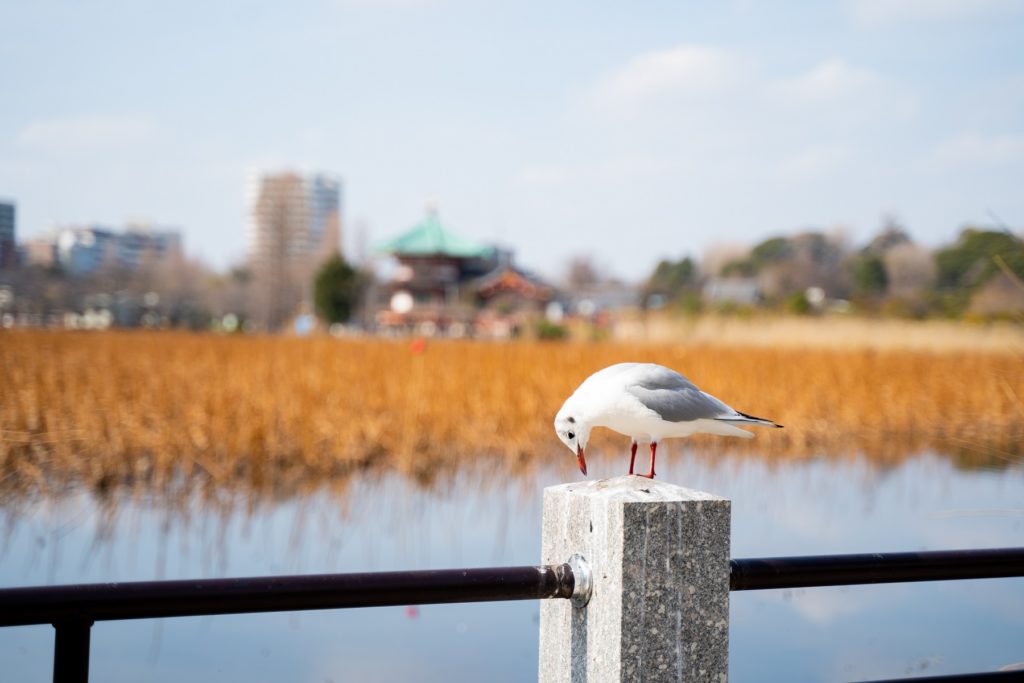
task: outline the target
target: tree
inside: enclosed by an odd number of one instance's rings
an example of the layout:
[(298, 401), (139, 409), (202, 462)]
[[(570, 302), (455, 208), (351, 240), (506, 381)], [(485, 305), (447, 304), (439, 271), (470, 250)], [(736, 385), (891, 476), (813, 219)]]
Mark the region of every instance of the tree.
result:
[(568, 266), (567, 281), (570, 288), (575, 290), (584, 289), (591, 287), (601, 282), (602, 278), (597, 267), (590, 256), (586, 255), (577, 255), (571, 259)]
[(365, 284), (365, 278), (339, 255), (335, 255), (325, 262), (317, 273), (314, 282), (314, 303), (318, 314), (329, 323), (345, 322), (351, 318), (357, 306)]
[(789, 296), (805, 291), (809, 287), (820, 287), (831, 297), (844, 296), (848, 289), (848, 281), (840, 266), (846, 254), (846, 247), (841, 233), (836, 232), (828, 234), (818, 231), (807, 231), (788, 237), (774, 237), (764, 241), (754, 247), (747, 258), (727, 264), (721, 273), (726, 276), (757, 276), (766, 300), (776, 304), (784, 304)]
[(790, 241), (787, 237), (774, 237), (760, 243), (751, 249), (746, 256), (729, 260), (720, 268), (719, 275), (723, 277), (753, 277), (763, 272), (765, 268), (773, 264), (784, 263), (795, 254)]
[(695, 287), (697, 279), (697, 266), (691, 258), (686, 257), (676, 262), (665, 260), (660, 261), (648, 281), (646, 288), (649, 292), (661, 292), (670, 298), (674, 298), (682, 293), (687, 289)]
[(720, 268), (720, 276), (725, 278), (742, 277), (752, 277), (758, 274), (759, 270), (758, 264), (750, 258), (744, 258), (727, 262)]
[(882, 257), (884, 263), (888, 285), (888, 293), (892, 296), (903, 298), (921, 297), (934, 287), (936, 275), (935, 257), (926, 249), (908, 241), (889, 248)]
[(937, 270), (938, 299), (946, 315), (955, 317), (967, 310), (972, 296), (983, 288), (1000, 269), (996, 257), (998, 257), (1008, 270), (1018, 277), (1024, 276), (1024, 242), (1011, 233), (968, 228), (963, 231), (954, 245), (940, 250), (935, 255)]
[(961, 234), (956, 244), (937, 252), (936, 257), (939, 287), (946, 290), (971, 289), (987, 282), (998, 270), (994, 256), (1000, 256), (1010, 270), (1019, 276), (1024, 276), (1024, 243), (1012, 233), (967, 228)]
[(889, 218), (882, 229), (871, 241), (864, 249), (880, 255), (888, 251), (901, 245), (907, 244), (912, 242), (911, 238), (901, 226), (893, 219)]
[(854, 269), (854, 285), (855, 293), (862, 296), (877, 297), (884, 294), (888, 285), (888, 280), (884, 262), (880, 257), (873, 253), (868, 252), (862, 254), (856, 261)]
[(661, 260), (644, 285), (642, 295), (642, 306), (658, 308), (668, 301), (678, 305), (684, 310), (691, 313), (697, 313), (700, 307), (700, 278), (696, 262), (691, 257), (685, 257), (677, 261)]
[(751, 250), (751, 259), (758, 267), (771, 263), (785, 261), (792, 255), (794, 250), (790, 240), (784, 237), (774, 237), (760, 243)]

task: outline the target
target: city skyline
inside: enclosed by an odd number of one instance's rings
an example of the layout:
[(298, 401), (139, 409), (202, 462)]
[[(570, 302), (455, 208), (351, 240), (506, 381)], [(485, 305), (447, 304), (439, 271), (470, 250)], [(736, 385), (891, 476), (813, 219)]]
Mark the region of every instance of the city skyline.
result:
[(126, 3), (5, 5), (0, 14), (12, 37), (0, 49), (0, 85), (15, 96), (0, 114), (0, 194), (18, 204), (18, 241), (26, 241), (59, 223), (123, 224), (138, 218), (181, 226), (188, 250), (219, 270), (245, 260), (245, 179), (254, 169), (328, 170), (345, 183), (345, 253), (408, 230), (434, 200), (452, 229), (470, 238), (514, 247), (521, 260), (548, 275), (561, 275), (569, 258), (585, 253), (624, 280), (641, 280), (661, 257), (699, 256), (716, 243), (748, 244), (805, 228), (845, 229), (853, 242), (864, 242), (892, 214), (925, 246), (951, 242), (964, 223), (1024, 225), (1024, 54), (1024, 3), (1013, 1), (852, 0), (808, 7), (797, 2), (764, 7), (743, 1), (702, 6), (505, 5), (444, 0), (394, 0), (380, 4), (340, 0), (283, 7), (236, 5), (167, 7)]

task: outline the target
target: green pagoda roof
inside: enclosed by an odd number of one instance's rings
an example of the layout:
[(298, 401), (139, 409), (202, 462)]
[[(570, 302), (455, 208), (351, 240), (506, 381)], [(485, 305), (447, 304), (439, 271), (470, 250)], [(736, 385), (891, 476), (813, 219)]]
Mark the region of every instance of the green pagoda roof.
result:
[(493, 253), (493, 248), (451, 233), (441, 225), (436, 211), (430, 210), (421, 222), (408, 231), (397, 237), (377, 245), (377, 251), (398, 256), (419, 256), (440, 255), (463, 258), (487, 257)]

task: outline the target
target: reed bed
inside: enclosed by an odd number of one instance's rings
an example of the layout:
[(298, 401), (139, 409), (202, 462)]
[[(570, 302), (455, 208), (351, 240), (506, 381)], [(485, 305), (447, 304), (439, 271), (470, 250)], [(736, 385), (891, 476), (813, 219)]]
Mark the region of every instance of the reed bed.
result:
[[(692, 439), (700, 448), (741, 450), (771, 459), (863, 455), (885, 463), (926, 448), (948, 453), (969, 465), (1018, 463), (1024, 438), (1024, 360), (1017, 352), (891, 350), (619, 343), (585, 344), (430, 342), (423, 347), (405, 341), (227, 337), (173, 333), (67, 333), (30, 331), (0, 333), (0, 492), (52, 492), (74, 484), (103, 491), (115, 487), (249, 486), (269, 490), (339, 483), (355, 472), (396, 470), (425, 481), (472, 461), (499, 463), (510, 470), (561, 458), (568, 477), (576, 461), (553, 435), (552, 418), (563, 400), (586, 375), (609, 364), (627, 360), (656, 361), (680, 370), (700, 386), (740, 410), (771, 418), (787, 426), (782, 430), (760, 430), (752, 442), (707, 436)], [(626, 453), (626, 438), (596, 429), (591, 442), (598, 451)]]
[(985, 351), (1003, 353), (1012, 350), (1024, 355), (1024, 318), (1015, 323), (1010, 321), (977, 323), (949, 320), (932, 320), (920, 321), (885, 318), (832, 317), (824, 319), (808, 316), (786, 316), (765, 312), (756, 312), (742, 316), (713, 315), (685, 316), (647, 312), (619, 319), (614, 329), (615, 340), (624, 342), (638, 341), (697, 344), (723, 344), (761, 347), (854, 349), (905, 350), (938, 352), (961, 351)]

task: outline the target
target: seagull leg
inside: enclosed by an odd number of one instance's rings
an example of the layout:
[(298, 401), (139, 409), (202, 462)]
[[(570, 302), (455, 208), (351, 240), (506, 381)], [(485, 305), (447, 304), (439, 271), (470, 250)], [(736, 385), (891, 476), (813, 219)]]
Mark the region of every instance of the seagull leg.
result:
[(634, 440), (631, 447), (631, 457), (629, 469), (628, 475), (634, 474), (634, 466), (637, 449), (637, 442)]
[(657, 445), (657, 443), (652, 441), (650, 445), (651, 457), (651, 466), (649, 474), (645, 475), (638, 475), (651, 479), (655, 478), (655, 460)]

